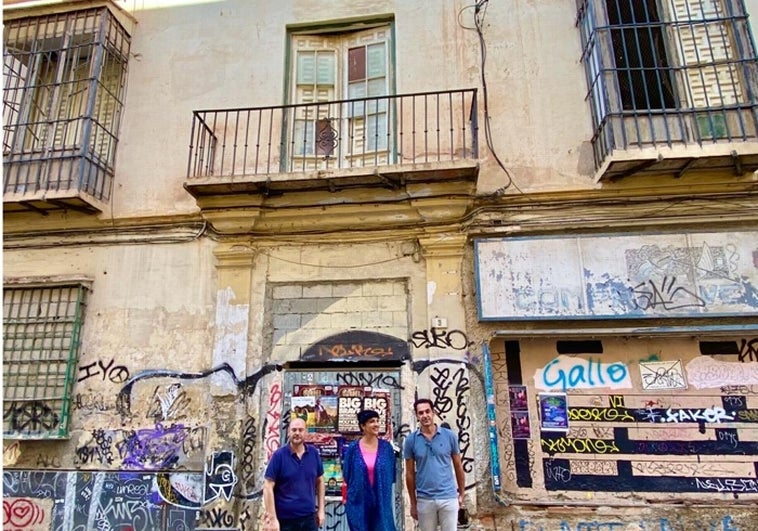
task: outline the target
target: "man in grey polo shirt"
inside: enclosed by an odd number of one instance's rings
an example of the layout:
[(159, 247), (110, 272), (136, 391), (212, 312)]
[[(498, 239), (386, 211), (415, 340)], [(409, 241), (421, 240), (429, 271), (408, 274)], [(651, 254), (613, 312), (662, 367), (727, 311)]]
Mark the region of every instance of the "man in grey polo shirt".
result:
[(414, 410), (420, 427), (406, 438), (403, 451), (406, 468), (405, 478), (411, 505), (411, 516), (419, 522), (419, 531), (436, 531), (438, 524), (440, 531), (453, 531), (457, 529), (458, 510), (463, 504), (465, 485), (465, 480), (457, 437), (451, 430), (437, 426), (434, 422), (433, 403), (428, 399), (418, 399), (414, 404)]

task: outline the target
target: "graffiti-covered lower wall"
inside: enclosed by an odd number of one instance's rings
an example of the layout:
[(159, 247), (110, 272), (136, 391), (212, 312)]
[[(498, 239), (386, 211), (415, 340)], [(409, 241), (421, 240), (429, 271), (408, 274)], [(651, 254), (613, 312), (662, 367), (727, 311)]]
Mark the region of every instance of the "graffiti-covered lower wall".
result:
[(6, 471), (3, 478), (4, 529), (70, 531), (87, 531), (97, 529), (169, 530), (182, 531), (196, 528), (198, 516), (197, 509), (182, 507), (178, 500), (201, 495), (202, 475), (187, 473), (150, 474), (135, 472), (107, 472), (85, 473), (76, 472)]
[(685, 530), (694, 529), (758, 529), (752, 509), (758, 499), (758, 355), (756, 349), (756, 239), (753, 231), (681, 232), (676, 231), (492, 238), (474, 241), (474, 270), (480, 326), (488, 330), (495, 401), (501, 491), (494, 494), (510, 508), (502, 512), (503, 526), (522, 530), (627, 529)]
[[(452, 278), (427, 285), (422, 262), (395, 244), (345, 246), (344, 257), (364, 263), (360, 268), (326, 270), (309, 259), (298, 269), (281, 267), (292, 262), (292, 250), (286, 247), (257, 254), (249, 246), (212, 247), (204, 242), (167, 248), (99, 248), (93, 259), (87, 251), (70, 251), (69, 262), (95, 278), (83, 325), (81, 354), (73, 372), (70, 433), (59, 439), (6, 438), (3, 445), (4, 531), (88, 531), (259, 530), (264, 470), (274, 452), (283, 445), (293, 408), (293, 382), (308, 389), (353, 388), (362, 396), (391, 396), (392, 427), (390, 437), (399, 449), (416, 424), (410, 405), (418, 395), (431, 398), (440, 423), (446, 421), (457, 434), (472, 510), (481, 478), (487, 475), (488, 460), (479, 458), (477, 449), (484, 446), (481, 358), (465, 331), (461, 307), (447, 307), (446, 298), (455, 299), (459, 253), (450, 259), (447, 250), (434, 267)], [(33, 404), (6, 404), (4, 414), (11, 425), (34, 425), (44, 421)], [(339, 495), (327, 499), (325, 530), (344, 531), (348, 527)], [(396, 521), (405, 529), (413, 528), (400, 472), (396, 486)], [(442, 309), (433, 313), (447, 320), (448, 327), (431, 327), (426, 308), (435, 289)], [(6, 257), (7, 270), (19, 275), (28, 260)], [(39, 264), (49, 262), (44, 251), (30, 252)], [(175, 265), (173, 277), (155, 263)], [(306, 404), (308, 395), (294, 393), (299, 404)], [(324, 430), (314, 427), (313, 438), (323, 437)], [(94, 275), (93, 262), (103, 273)]]
[[(694, 502), (756, 502), (758, 490), (758, 362), (738, 353), (705, 355), (700, 351), (710, 343), (694, 339), (609, 339), (569, 342), (530, 340), (500, 342), (494, 350), (493, 366), (500, 411), (499, 428), (505, 460), (504, 485), (518, 499), (610, 501), (620, 494), (633, 500), (669, 499), (674, 492), (678, 500)], [(570, 346), (593, 351), (588, 354), (559, 354), (557, 350)]]

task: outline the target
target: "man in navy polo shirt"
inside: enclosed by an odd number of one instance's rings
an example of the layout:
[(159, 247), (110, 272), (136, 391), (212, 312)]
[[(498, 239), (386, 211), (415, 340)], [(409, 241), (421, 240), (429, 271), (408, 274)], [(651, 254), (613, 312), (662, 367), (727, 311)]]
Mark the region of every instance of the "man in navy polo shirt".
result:
[(263, 519), (263, 529), (273, 531), (317, 531), (325, 522), (325, 485), (323, 479), (323, 466), (320, 455), (315, 446), (305, 443), (306, 423), (302, 418), (295, 418), (291, 420), (288, 432), (289, 443), (276, 451), (271, 458), (266, 470), (263, 490), (265, 511)]

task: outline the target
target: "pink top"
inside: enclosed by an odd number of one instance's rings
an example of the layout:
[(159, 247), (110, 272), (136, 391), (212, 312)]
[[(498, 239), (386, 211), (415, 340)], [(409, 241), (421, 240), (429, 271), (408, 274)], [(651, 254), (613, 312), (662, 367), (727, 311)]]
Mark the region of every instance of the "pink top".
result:
[(370, 484), (373, 486), (374, 482), (375, 470), (375, 466), (377, 455), (378, 447), (375, 451), (367, 450), (362, 444), (358, 444), (364, 461), (367, 467), (368, 471), (368, 476)]

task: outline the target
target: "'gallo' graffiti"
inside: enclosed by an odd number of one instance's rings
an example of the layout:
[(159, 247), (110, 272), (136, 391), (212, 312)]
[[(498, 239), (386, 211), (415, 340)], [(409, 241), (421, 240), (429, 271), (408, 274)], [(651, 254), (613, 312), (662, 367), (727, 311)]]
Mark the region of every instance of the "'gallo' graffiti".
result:
[(586, 359), (558, 356), (535, 374), (535, 384), (538, 389), (560, 391), (575, 388), (631, 388), (632, 384), (627, 366), (620, 362), (607, 364), (596, 361), (592, 358)]

